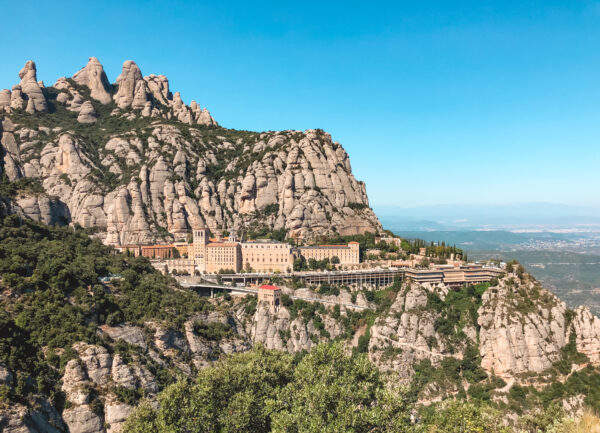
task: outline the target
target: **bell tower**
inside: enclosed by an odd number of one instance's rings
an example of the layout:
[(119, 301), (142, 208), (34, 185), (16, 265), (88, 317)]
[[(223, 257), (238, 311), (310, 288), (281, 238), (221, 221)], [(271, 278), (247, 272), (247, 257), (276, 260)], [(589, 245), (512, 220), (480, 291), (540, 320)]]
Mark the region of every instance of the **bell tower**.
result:
[(206, 246), (209, 241), (209, 231), (207, 227), (201, 227), (203, 228), (193, 229), (193, 258), (195, 262), (196, 269), (197, 269), (201, 272), (206, 272)]

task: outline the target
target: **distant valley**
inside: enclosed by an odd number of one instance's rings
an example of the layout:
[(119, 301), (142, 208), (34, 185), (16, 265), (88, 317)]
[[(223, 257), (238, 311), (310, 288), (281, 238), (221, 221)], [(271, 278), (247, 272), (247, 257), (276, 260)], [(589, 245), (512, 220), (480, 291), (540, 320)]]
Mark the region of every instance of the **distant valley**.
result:
[[(593, 228), (585, 231), (576, 229), (556, 228), (552, 231), (545, 231), (541, 228), (536, 231), (519, 231), (475, 229), (467, 230), (449, 230), (442, 226), (441, 230), (422, 229), (428, 224), (432, 226), (437, 223), (421, 220), (409, 221), (396, 219), (392, 217), (380, 217), (383, 225), (402, 237), (423, 239), (429, 242), (444, 242), (448, 245), (454, 245), (466, 251), (471, 259), (479, 260), (494, 258), (505, 260), (515, 259), (524, 265), (529, 272), (566, 302), (568, 306), (587, 305), (595, 314), (600, 314), (600, 231)], [(416, 227), (421, 226), (421, 230), (407, 230)]]

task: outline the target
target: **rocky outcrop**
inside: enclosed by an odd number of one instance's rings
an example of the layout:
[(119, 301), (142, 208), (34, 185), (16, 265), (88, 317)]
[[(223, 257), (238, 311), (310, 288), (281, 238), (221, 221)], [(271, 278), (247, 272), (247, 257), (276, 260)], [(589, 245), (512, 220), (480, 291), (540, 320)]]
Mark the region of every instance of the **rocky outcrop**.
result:
[(118, 326), (112, 327), (105, 325), (101, 326), (100, 329), (103, 333), (107, 334), (113, 341), (121, 340), (131, 345), (140, 347), (141, 349), (146, 350), (147, 349), (147, 345), (143, 331), (140, 327), (132, 326), (123, 324)]
[[(447, 289), (443, 286), (436, 287), (412, 285), (406, 290), (398, 294), (388, 314), (379, 318), (370, 330), (371, 336), (369, 346), (371, 359), (379, 365), (382, 370), (398, 372), (402, 377), (407, 378), (412, 376), (412, 366), (420, 360), (429, 359), (436, 365), (445, 357), (453, 355), (454, 351), (450, 351), (443, 336), (436, 332), (434, 325), (437, 316), (434, 311), (430, 311), (425, 308), (427, 304), (427, 292), (433, 292), (437, 294), (443, 299), (447, 293)], [(475, 331), (468, 329), (467, 333), (468, 339), (464, 343), (477, 338)], [(384, 357), (381, 350), (387, 348), (393, 349), (394, 356)]]
[(587, 356), (590, 361), (595, 364), (600, 364), (600, 318), (592, 314), (588, 308), (583, 305), (575, 310), (575, 313), (572, 321), (573, 327), (576, 337), (576, 342), (577, 350)]
[(61, 417), (53, 406), (44, 400), (39, 400), (34, 410), (20, 404), (12, 404), (10, 407), (0, 410), (0, 428), (3, 433), (59, 433), (65, 431), (65, 427)]
[(0, 113), (4, 111), (8, 111), (10, 110), (11, 102), (11, 94), (10, 90), (6, 89), (2, 89), (4, 90), (0, 90)]
[(48, 105), (42, 89), (43, 89), (43, 83), (37, 81), (37, 75), (36, 66), (33, 61), (28, 61), (20, 72), (19, 77), (21, 78), (20, 87), (22, 94), (26, 96), (27, 100), (26, 111), (31, 114), (38, 112), (48, 112)]
[(519, 382), (523, 377), (531, 379), (548, 373), (564, 356), (562, 351), (574, 332), (576, 350), (587, 356), (588, 361), (594, 365), (600, 364), (600, 320), (583, 307), (571, 311), (554, 295), (541, 287), (538, 282), (526, 274), (520, 278), (516, 274), (510, 274), (482, 293), (481, 306), (477, 309), (476, 322), (464, 324), (460, 331), (464, 334), (458, 346), (435, 328), (441, 313), (428, 303), (428, 293), (433, 293), (443, 300), (449, 292), (445, 286), (413, 285), (397, 295), (388, 313), (378, 318), (370, 330), (371, 335), (369, 349), (370, 358), (383, 370), (400, 372), (402, 376), (411, 377), (413, 373), (412, 365), (427, 358), (434, 365), (439, 365), (446, 356), (460, 359), (467, 345), (478, 346), (481, 358), (481, 366), (488, 374), (500, 377), (511, 383)]
[(37, 195), (21, 195), (16, 198), (13, 203), (13, 211), (16, 213), (49, 225), (64, 225), (70, 221), (70, 213), (68, 207), (61, 201), (55, 198), (39, 194)]
[[(507, 378), (524, 373), (539, 373), (551, 367), (553, 363), (560, 359), (560, 349), (566, 344), (568, 330), (565, 320), (566, 305), (531, 281), (522, 285), (510, 284), (508, 280), (502, 280), (498, 286), (483, 294), (483, 303), (479, 310), (480, 340), (480, 348), (483, 368), (501, 377)], [(548, 300), (544, 302), (538, 302), (535, 309), (524, 308), (526, 298), (513, 302), (516, 297), (530, 294), (534, 292)]]
[(88, 405), (81, 405), (64, 410), (62, 416), (65, 423), (68, 427), (70, 433), (97, 433), (104, 432), (104, 423), (102, 418), (97, 414), (93, 412), (92, 408)]
[(87, 65), (79, 71), (73, 75), (73, 80), (80, 85), (88, 87), (90, 91), (91, 97), (99, 101), (104, 104), (108, 104), (112, 99), (109, 91), (110, 85), (103, 68), (98, 59), (94, 57), (90, 57)]
[[(43, 193), (22, 193), (14, 208), (21, 214), (48, 223), (73, 222), (87, 228), (100, 227), (99, 237), (111, 244), (152, 243), (165, 228), (173, 239), (184, 239), (191, 227), (206, 225), (212, 229), (235, 229), (241, 234), (251, 226), (285, 231), (289, 236), (309, 238), (321, 235), (352, 234), (378, 230), (382, 227), (368, 204), (365, 186), (353, 177), (348, 155), (329, 135), (319, 130), (256, 133), (219, 129), (209, 113), (194, 101), (187, 107), (179, 93), (171, 94), (167, 77), (159, 75), (142, 76), (140, 68), (132, 61), (125, 61), (113, 94), (98, 59), (90, 58), (87, 66), (76, 73), (73, 79), (59, 78), (52, 89), (54, 109), (47, 117), (51, 123), (53, 116), (60, 116), (61, 128), (13, 124), (2, 133), (5, 172), (10, 181), (25, 177), (36, 179), (43, 188)], [(13, 92), (5, 91), (0, 95), (0, 105), (9, 111), (26, 102), (37, 112), (46, 110), (42, 93), (35, 91), (35, 65), (29, 61), (22, 72), (22, 82)], [(107, 129), (99, 124), (108, 117), (120, 117), (118, 130)], [(75, 134), (70, 130), (77, 130), (83, 122), (88, 132)], [(106, 114), (97, 101), (107, 105), (110, 114)], [(11, 113), (7, 112), (5, 121), (10, 122)], [(64, 109), (75, 114), (69, 118)]]
[(77, 120), (80, 123), (95, 123), (97, 120), (97, 115), (95, 109), (90, 101), (85, 101), (81, 106)]
[(126, 404), (115, 400), (111, 400), (105, 403), (105, 409), (104, 413), (105, 417), (105, 424), (107, 425), (106, 432), (109, 433), (117, 433), (121, 431), (124, 424), (130, 414), (135, 408), (135, 407)]
[(119, 108), (123, 108), (130, 107), (140, 109), (144, 107), (146, 100), (147, 90), (145, 82), (142, 76), (141, 71), (135, 62), (129, 60), (124, 62), (121, 74), (117, 77), (116, 82), (118, 88), (117, 92), (114, 96), (114, 100)]

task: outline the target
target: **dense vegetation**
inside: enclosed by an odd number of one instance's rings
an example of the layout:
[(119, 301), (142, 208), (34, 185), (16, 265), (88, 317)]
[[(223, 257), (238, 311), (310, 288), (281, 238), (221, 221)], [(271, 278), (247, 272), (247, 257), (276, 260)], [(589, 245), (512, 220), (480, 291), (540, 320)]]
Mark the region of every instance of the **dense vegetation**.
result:
[[(43, 392), (59, 400), (57, 371), (49, 367), (63, 368), (67, 361), (76, 355), (70, 346), (75, 342), (82, 341), (95, 344), (105, 344), (96, 327), (103, 324), (116, 325), (122, 322), (141, 323), (149, 319), (159, 319), (181, 328), (185, 315), (193, 312), (211, 309), (212, 305), (205, 299), (191, 292), (174, 290), (170, 287), (173, 283), (168, 277), (156, 272), (145, 258), (113, 254), (111, 249), (90, 238), (81, 230), (48, 227), (17, 216), (9, 216), (0, 221), (0, 271), (2, 292), (0, 319), (0, 362), (7, 366), (14, 375), (10, 393), (4, 388), (3, 396), (25, 401), (32, 393)], [(100, 284), (101, 277), (110, 277), (110, 283)], [(45, 358), (41, 347), (47, 348)]]
[(406, 390), (385, 384), (385, 379), (364, 355), (348, 356), (339, 342), (320, 346), (300, 358), (258, 346), (246, 353), (233, 355), (200, 372), (193, 381), (182, 380), (170, 386), (159, 395), (159, 406), (156, 410), (148, 403), (143, 403), (127, 421), (123, 433), (165, 433), (252, 432), (304, 432), (309, 433), (336, 432), (489, 433), (567, 433), (590, 432), (600, 421), (594, 415), (588, 415), (578, 424), (567, 418), (557, 405), (550, 405), (545, 411), (536, 411), (518, 420), (514, 428), (505, 426), (500, 412), (489, 405), (477, 400), (470, 402), (447, 400), (418, 411), (409, 402)]

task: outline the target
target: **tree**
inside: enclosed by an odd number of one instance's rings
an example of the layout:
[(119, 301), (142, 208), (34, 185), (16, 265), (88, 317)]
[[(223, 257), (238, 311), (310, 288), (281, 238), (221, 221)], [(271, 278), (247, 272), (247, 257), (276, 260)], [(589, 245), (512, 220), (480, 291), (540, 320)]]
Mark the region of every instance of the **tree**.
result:
[(307, 269), (306, 260), (305, 262), (304, 258), (300, 257), (300, 258), (295, 259), (293, 263), (293, 270), (296, 271), (301, 271)]
[(273, 410), (272, 432), (361, 432), (404, 431), (408, 428), (407, 415), (401, 398), (387, 394), (378, 370), (370, 363), (365, 355), (350, 357), (345, 354), (342, 344), (336, 343), (328, 345), (320, 345), (303, 358), (294, 371), (294, 378), (278, 395), (270, 404)]
[(171, 433), (184, 432), (188, 433), (229, 432), (267, 432), (271, 430), (271, 414), (267, 400), (275, 397), (277, 390), (287, 385), (292, 378), (293, 357), (289, 354), (266, 349), (258, 345), (249, 352), (232, 356), (200, 371), (194, 383), (190, 383), (183, 380), (166, 388), (159, 396), (159, 409), (153, 410), (144, 405), (140, 406), (128, 420), (123, 429), (123, 433)]
[(340, 264), (340, 260), (338, 256), (333, 256), (331, 259), (331, 264)]
[(428, 419), (424, 420), (424, 424), (429, 424), (428, 433), (510, 433), (510, 429), (502, 425), (502, 420), (500, 414), (496, 411), (490, 408), (483, 406), (477, 406), (469, 403), (458, 401), (448, 401), (443, 403), (432, 412), (434, 414)]

